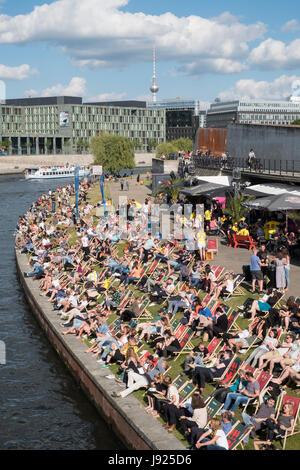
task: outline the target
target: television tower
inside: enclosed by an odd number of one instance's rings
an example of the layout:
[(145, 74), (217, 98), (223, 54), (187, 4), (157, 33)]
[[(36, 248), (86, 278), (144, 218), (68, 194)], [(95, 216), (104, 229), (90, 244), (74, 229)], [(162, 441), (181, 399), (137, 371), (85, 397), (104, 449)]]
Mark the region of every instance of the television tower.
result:
[(159, 91), (159, 88), (156, 81), (156, 50), (154, 46), (153, 51), (153, 75), (152, 84), (150, 88), (150, 90), (153, 95), (153, 103), (156, 103), (157, 100), (156, 99), (157, 92)]

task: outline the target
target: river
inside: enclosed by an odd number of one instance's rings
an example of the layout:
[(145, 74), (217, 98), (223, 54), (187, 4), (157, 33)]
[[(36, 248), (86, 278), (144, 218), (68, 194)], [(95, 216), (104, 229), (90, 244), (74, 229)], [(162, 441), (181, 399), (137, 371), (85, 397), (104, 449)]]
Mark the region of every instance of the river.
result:
[(22, 175), (0, 176), (0, 213), (1, 217), (0, 234), (0, 338), (6, 345), (6, 364), (0, 366), (0, 414), (1, 418), (0, 435), (0, 450), (20, 449), (49, 450), (115, 450), (124, 448), (88, 400), (50, 344), (30, 311), (18, 282), (16, 271), (13, 236), (18, 217), (27, 211), (32, 202), (50, 189), (54, 190), (61, 184), (68, 184), (69, 180), (46, 180), (26, 181)]

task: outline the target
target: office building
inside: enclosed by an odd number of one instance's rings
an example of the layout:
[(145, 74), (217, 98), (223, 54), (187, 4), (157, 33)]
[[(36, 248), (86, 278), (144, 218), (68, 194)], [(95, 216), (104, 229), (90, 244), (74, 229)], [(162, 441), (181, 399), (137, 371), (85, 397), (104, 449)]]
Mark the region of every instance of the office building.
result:
[(30, 98), (7, 100), (0, 105), (0, 139), (2, 143), (2, 149), (6, 148), (8, 154), (29, 154), (62, 153), (71, 154), (88, 148), (91, 137), (97, 135), (102, 131), (127, 137), (132, 140), (140, 142), (140, 151), (148, 152), (148, 141), (156, 141), (160, 143), (166, 140), (166, 117), (165, 109), (159, 109), (148, 108), (145, 102), (130, 101), (126, 102), (94, 103), (82, 103), (82, 98), (74, 97), (50, 97), (48, 98)]
[(213, 102), (207, 112), (207, 127), (221, 128), (225, 128), (230, 124), (234, 122), (242, 124), (286, 125), (290, 125), (295, 120), (300, 118), (300, 102), (290, 101), (244, 100), (235, 100), (237, 101), (223, 102)]

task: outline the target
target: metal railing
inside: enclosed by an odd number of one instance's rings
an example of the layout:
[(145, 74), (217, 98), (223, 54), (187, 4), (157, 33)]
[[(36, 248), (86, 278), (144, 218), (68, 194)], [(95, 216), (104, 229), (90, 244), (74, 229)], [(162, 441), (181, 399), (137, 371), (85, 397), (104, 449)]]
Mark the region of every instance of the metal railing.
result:
[(277, 176), (293, 176), (300, 177), (300, 161), (290, 160), (255, 159), (251, 164), (248, 162), (248, 158), (235, 158), (229, 157), (226, 162), (220, 157), (193, 157), (193, 162), (196, 168), (206, 169), (227, 170), (232, 170), (239, 167), (241, 171), (245, 173), (259, 174), (263, 174)]

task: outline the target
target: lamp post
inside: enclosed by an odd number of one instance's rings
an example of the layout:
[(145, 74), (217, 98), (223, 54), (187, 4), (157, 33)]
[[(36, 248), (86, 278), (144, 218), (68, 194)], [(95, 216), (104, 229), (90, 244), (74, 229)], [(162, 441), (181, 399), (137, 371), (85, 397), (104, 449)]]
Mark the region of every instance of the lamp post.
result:
[(236, 198), (239, 196), (241, 187), (241, 172), (240, 168), (234, 168), (233, 170), (232, 177), (233, 177), (232, 181), (232, 185), (234, 189), (234, 197)]

